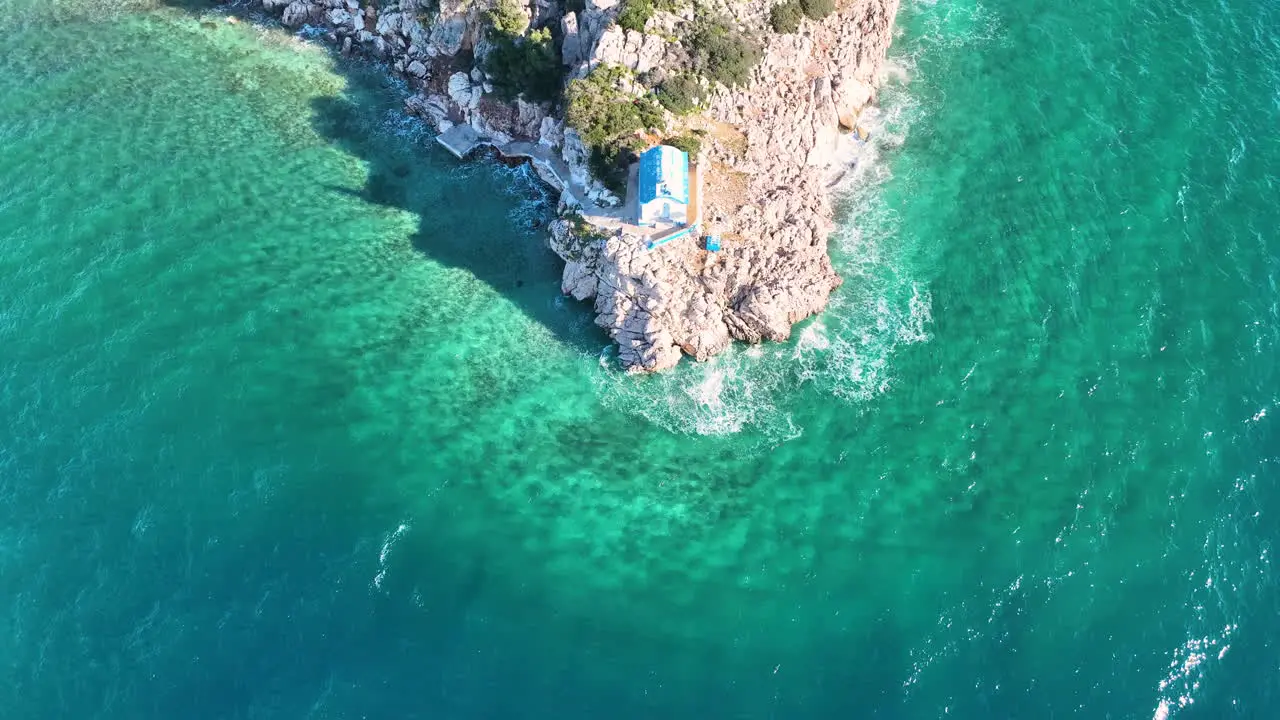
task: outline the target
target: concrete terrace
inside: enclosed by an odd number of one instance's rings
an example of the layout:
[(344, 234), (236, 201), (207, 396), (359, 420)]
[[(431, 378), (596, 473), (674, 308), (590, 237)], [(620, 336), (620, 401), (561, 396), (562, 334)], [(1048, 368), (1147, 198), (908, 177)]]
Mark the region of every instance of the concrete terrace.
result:
[(594, 225), (608, 230), (642, 238), (651, 247), (686, 232), (696, 232), (701, 220), (702, 174), (700, 164), (691, 162), (690, 208), (689, 213), (691, 221), (687, 226), (667, 224), (651, 227), (635, 225), (634, 220), (638, 214), (638, 167), (635, 163), (629, 168), (626, 197), (622, 204), (614, 208), (601, 207), (590, 200), (585, 186), (573, 182), (570, 169), (560, 156), (545, 145), (526, 142), (515, 142), (499, 145), (479, 135), (470, 125), (460, 124), (437, 136), (437, 142), (459, 159), (463, 159), (477, 148), (483, 146), (492, 147), (504, 157), (529, 160), (540, 177), (558, 190), (569, 193), (579, 206), (584, 219)]

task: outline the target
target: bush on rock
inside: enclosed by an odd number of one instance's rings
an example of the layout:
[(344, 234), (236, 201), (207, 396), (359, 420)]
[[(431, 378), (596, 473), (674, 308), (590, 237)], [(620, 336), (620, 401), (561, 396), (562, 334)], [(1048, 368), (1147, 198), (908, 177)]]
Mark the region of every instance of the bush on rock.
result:
[(644, 32), (645, 26), (654, 13), (654, 7), (650, 0), (627, 0), (617, 17), (617, 24), (624, 29), (639, 32)]
[(591, 149), (591, 172), (615, 193), (625, 193), (626, 169), (644, 142), (635, 136), (642, 131), (664, 125), (663, 109), (649, 96), (636, 98), (623, 89), (630, 71), (618, 66), (604, 66), (592, 71), (587, 77), (570, 82), (566, 92), (565, 122), (578, 131), (585, 145)]
[(758, 45), (728, 23), (725, 19), (717, 17), (702, 17), (695, 21), (693, 31), (686, 37), (685, 42), (695, 69), (708, 78), (728, 86), (742, 85), (748, 81), (751, 68), (760, 60), (760, 49)]
[(805, 16), (816, 21), (821, 21), (833, 13), (835, 9), (835, 0), (799, 0), (800, 6)]
[(665, 139), (664, 144), (678, 149), (688, 154), (691, 159), (696, 159), (700, 153), (701, 147), (701, 139), (693, 135), (683, 135)]
[(770, 13), (770, 24), (774, 31), (781, 34), (791, 34), (798, 31), (803, 12), (799, 0), (786, 0), (788, 1), (774, 5)]
[(500, 0), (497, 6), (487, 12), (486, 17), (493, 29), (502, 34), (516, 36), (523, 35), (529, 24), (528, 18), (514, 0)]
[(563, 67), (549, 30), (543, 29), (532, 32), (528, 38), (503, 34), (494, 40), (492, 49), (483, 62), (483, 69), (492, 77), (495, 90), (504, 98), (511, 99), (523, 93), (529, 99), (537, 102), (555, 99), (559, 94), (563, 77)]
[(659, 103), (669, 111), (676, 115), (688, 115), (700, 109), (703, 88), (696, 78), (686, 74), (680, 74), (668, 78), (659, 85), (656, 94)]
[(587, 77), (571, 82), (566, 92), (567, 106), (565, 115), (566, 123), (578, 130), (585, 144), (595, 147), (605, 146), (625, 135), (632, 135), (639, 131), (662, 124), (662, 111), (650, 97), (634, 98), (619, 87), (626, 78), (627, 70), (617, 66), (605, 66), (592, 71)]

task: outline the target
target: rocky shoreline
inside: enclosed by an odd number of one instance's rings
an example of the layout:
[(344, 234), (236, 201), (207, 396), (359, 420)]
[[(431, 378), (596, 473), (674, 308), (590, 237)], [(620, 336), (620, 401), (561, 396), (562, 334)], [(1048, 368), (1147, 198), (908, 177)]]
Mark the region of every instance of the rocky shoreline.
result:
[[(675, 366), (683, 353), (702, 361), (724, 350), (734, 341), (787, 340), (793, 324), (825, 309), (831, 292), (842, 283), (827, 254), (827, 237), (833, 226), (829, 187), (843, 170), (846, 145), (857, 141), (859, 113), (872, 102), (882, 74), (899, 0), (843, 0), (820, 22), (804, 20), (796, 32), (782, 34), (769, 29), (770, 0), (721, 0), (697, 5), (671, 1), (645, 19), (642, 32), (620, 26), (620, 0), (564, 0), (534, 0), (527, 5), (492, 0), (252, 0), (288, 28), (311, 27), (346, 54), (359, 52), (388, 62), (415, 90), (406, 107), (443, 132), (463, 124), (499, 152), (514, 146), (561, 195), (561, 218), (551, 224), (549, 245), (565, 262), (563, 291), (581, 301), (593, 301), (597, 322), (618, 344), (620, 362), (631, 371), (657, 371)], [(583, 79), (597, 69), (619, 67), (632, 78), (664, 77), (687, 71), (692, 61), (677, 36), (703, 12), (733, 19), (758, 46), (760, 56), (744, 82), (734, 87), (703, 79), (704, 97), (699, 111), (683, 117), (664, 111), (658, 134), (637, 133), (636, 142), (656, 142), (676, 132), (692, 132), (702, 139), (697, 159), (703, 175), (702, 224), (723, 238), (720, 252), (710, 253), (693, 237), (649, 249), (636, 227), (615, 221), (621, 199), (590, 171), (591, 150), (577, 130), (565, 123), (563, 103), (534, 101), (499, 90), (484, 61), (495, 51), (495, 10), (512, 15), (539, 38), (552, 38), (566, 78)], [(628, 90), (638, 97), (651, 92), (636, 80)]]

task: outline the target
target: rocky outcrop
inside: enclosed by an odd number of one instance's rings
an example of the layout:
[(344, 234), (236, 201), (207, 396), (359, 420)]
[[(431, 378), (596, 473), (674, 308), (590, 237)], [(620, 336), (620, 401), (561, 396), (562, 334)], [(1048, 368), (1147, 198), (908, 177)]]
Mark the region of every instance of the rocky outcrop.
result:
[[(846, 0), (822, 24), (805, 20), (799, 33), (782, 36), (767, 30), (767, 0), (707, 0), (716, 11), (743, 24), (763, 44), (763, 57), (745, 88), (713, 87), (701, 123), (707, 134), (700, 164), (704, 169), (703, 226), (723, 236), (722, 251), (708, 254), (694, 238), (649, 249), (632, 225), (561, 219), (551, 225), (550, 247), (565, 260), (562, 290), (576, 299), (595, 302), (596, 321), (618, 344), (620, 361), (630, 369), (651, 371), (673, 367), (683, 354), (704, 361), (736, 341), (787, 340), (793, 324), (822, 310), (840, 282), (825, 247), (832, 226), (829, 186), (860, 111), (874, 99), (899, 0)], [(578, 134), (554, 116), (552, 105), (499, 98), (481, 66), (491, 47), (485, 15), (499, 0), (261, 0), (262, 7), (292, 29), (312, 25), (342, 48), (384, 59), (417, 90), (407, 107), (443, 131), (464, 122), (497, 147), (516, 140), (538, 145), (552, 160), (534, 165), (562, 193), (561, 208), (581, 208), (589, 221), (594, 209), (613, 207), (621, 201), (590, 176), (587, 151)], [(579, 12), (564, 12), (562, 2), (533, 0), (521, 6), (535, 24), (558, 26), (561, 58), (569, 77), (582, 77), (600, 65), (619, 65), (652, 77), (688, 68), (689, 57), (675, 38), (692, 18), (692, 7), (653, 15), (642, 34), (615, 25), (619, 0), (586, 0)]]
[(683, 64), (687, 57), (681, 45), (671, 42), (658, 35), (625, 30), (615, 25), (607, 27), (594, 43), (594, 50), (586, 60), (586, 67), (590, 69), (603, 65), (620, 65), (641, 74), (662, 66), (677, 67)]

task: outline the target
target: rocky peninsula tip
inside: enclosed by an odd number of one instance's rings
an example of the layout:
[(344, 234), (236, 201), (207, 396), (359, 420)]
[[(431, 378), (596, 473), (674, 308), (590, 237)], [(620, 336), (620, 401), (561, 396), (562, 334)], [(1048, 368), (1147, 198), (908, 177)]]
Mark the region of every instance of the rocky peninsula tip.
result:
[[(288, 28), (312, 28), (346, 54), (361, 53), (387, 62), (414, 89), (406, 108), (435, 126), (443, 143), (461, 158), (479, 144), (531, 161), (539, 176), (560, 193), (559, 216), (549, 227), (549, 245), (565, 262), (562, 291), (594, 306), (596, 321), (618, 345), (620, 362), (631, 371), (657, 371), (675, 366), (683, 354), (705, 361), (737, 341), (787, 340), (793, 324), (822, 311), (841, 282), (826, 251), (832, 225), (831, 186), (842, 172), (843, 145), (858, 141), (858, 115), (875, 100), (899, 0), (660, 0), (409, 0), (252, 0)], [(625, 185), (637, 182), (626, 152), (668, 142), (683, 144), (696, 167), (699, 226), (679, 240), (652, 246), (652, 229), (637, 225)], [(699, 240), (705, 232), (720, 238), (719, 252), (709, 252)], [(625, 125), (637, 107), (642, 121)]]

